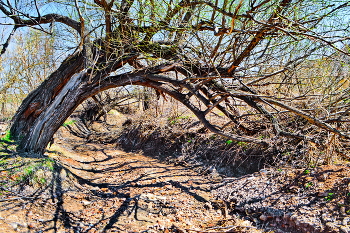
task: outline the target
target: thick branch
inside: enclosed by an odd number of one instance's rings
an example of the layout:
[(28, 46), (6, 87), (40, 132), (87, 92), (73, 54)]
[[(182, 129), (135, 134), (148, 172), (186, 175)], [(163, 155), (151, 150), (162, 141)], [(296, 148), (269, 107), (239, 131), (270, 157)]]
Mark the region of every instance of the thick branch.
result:
[[(74, 29), (79, 33), (81, 33), (81, 24), (78, 22), (66, 16), (61, 15), (53, 13), (54, 14), (49, 14), (42, 16), (34, 17), (29, 15), (25, 15), (25, 16), (30, 19), (27, 20), (23, 19), (17, 15), (16, 15), (9, 11), (5, 8), (5, 4), (1, 1), (0, 2), (0, 9), (3, 13), (14, 21), (17, 27), (21, 27), (38, 25), (43, 24), (54, 22), (59, 22), (64, 24)], [(14, 9), (11, 10), (15, 11)]]
[(196, 116), (202, 123), (206, 128), (214, 133), (230, 139), (236, 141), (246, 142), (258, 144), (265, 146), (268, 146), (269, 144), (268, 142), (250, 137), (244, 137), (237, 135), (227, 134), (220, 130), (209, 122), (205, 117), (205, 114), (192, 104), (191, 103), (186, 97), (186, 95), (184, 95), (178, 92), (171, 90), (170, 90), (160, 83), (152, 81), (146, 82), (146, 86), (152, 87), (161, 91), (162, 92), (166, 93), (183, 104), (196, 115)]

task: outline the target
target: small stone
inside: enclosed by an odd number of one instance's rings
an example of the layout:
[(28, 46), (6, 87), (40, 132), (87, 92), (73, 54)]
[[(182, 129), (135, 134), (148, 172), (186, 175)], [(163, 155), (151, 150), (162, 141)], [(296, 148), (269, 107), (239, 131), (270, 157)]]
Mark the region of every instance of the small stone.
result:
[(208, 202), (207, 201), (204, 205), (204, 208), (210, 210), (208, 209), (212, 209), (212, 205)]
[(259, 171), (262, 176), (264, 176), (268, 175), (269, 171), (268, 173), (268, 170), (264, 169), (262, 169)]
[(295, 193), (300, 191), (300, 188), (297, 186), (292, 186), (290, 187), (289, 188), (290, 193), (291, 192), (295, 192)]
[(36, 228), (36, 227), (35, 223), (29, 223), (28, 226), (29, 230), (30, 229)]
[(62, 169), (59, 176), (61, 177), (59, 178), (63, 181), (67, 179), (67, 171), (66, 173), (65, 169)]
[(268, 217), (265, 215), (263, 214), (258, 218), (262, 221), (267, 221)]
[(320, 197), (324, 197), (328, 196), (328, 192), (318, 192), (317, 196)]
[(340, 213), (344, 216), (346, 216), (347, 215), (345, 206), (341, 206), (340, 209)]
[(346, 225), (344, 226), (348, 225), (349, 221), (350, 223), (350, 218), (349, 217), (345, 217), (342, 222), (342, 225)]
[(329, 222), (331, 220), (327, 214), (325, 213), (321, 215), (321, 219), (325, 222)]
[(85, 200), (82, 201), (83, 205), (90, 205), (92, 202)]
[(158, 233), (154, 230), (150, 229), (145, 232), (149, 233)]
[(346, 226), (341, 226), (340, 228), (340, 232), (345, 233), (349, 233), (350, 232), (350, 228)]
[(322, 208), (321, 212), (322, 210), (322, 213), (327, 213), (328, 211), (328, 209), (326, 208)]
[(11, 226), (15, 229), (19, 228), (18, 227), (18, 223), (10, 223)]

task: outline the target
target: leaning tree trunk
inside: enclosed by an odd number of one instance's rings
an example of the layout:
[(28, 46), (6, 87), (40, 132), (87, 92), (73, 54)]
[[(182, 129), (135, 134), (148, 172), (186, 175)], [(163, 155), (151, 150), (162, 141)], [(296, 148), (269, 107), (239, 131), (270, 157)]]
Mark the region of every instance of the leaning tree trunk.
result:
[(19, 150), (25, 152), (29, 152), (41, 155), (43, 154), (45, 150), (47, 145), (53, 136), (53, 135), (69, 116), (76, 107), (80, 102), (79, 99), (84, 89), (84, 77), (87, 72), (83, 71), (72, 76), (69, 80), (56, 96), (50, 104), (46, 106), (45, 110), (40, 113), (40, 114), (31, 125), (30, 130), (21, 140), (19, 146)]
[(84, 57), (82, 53), (78, 53), (66, 59), (55, 72), (54, 72), (36, 89), (27, 96), (22, 103), (12, 120), (12, 125), (10, 130), (12, 138), (18, 141), (27, 136), (31, 130), (33, 124), (41, 114), (46, 111), (46, 108), (50, 106), (50, 104), (60, 92), (64, 86), (70, 79), (75, 73), (79, 72), (83, 69), (84, 63)]
[(33, 153), (36, 155), (43, 155), (47, 146), (54, 134), (75, 109), (85, 100), (107, 89), (132, 84), (137, 84), (143, 77), (136, 75), (131, 76), (127, 75), (121, 75), (113, 79), (100, 79), (100, 81), (91, 82), (89, 73), (85, 70), (73, 75), (52, 101), (32, 124), (28, 133), (20, 140), (19, 147), (19, 151)]
[[(15, 115), (12, 121), (11, 132), (12, 137), (18, 142), (17, 151), (34, 153), (38, 155), (42, 155), (54, 134), (64, 122), (77, 107), (81, 103), (88, 98), (104, 90), (122, 85), (127, 85), (132, 80), (128, 75), (124, 76), (112, 83), (108, 79), (104, 80), (110, 73), (121, 67), (130, 60), (136, 58), (136, 54), (124, 57), (117, 61), (112, 62), (100, 70), (93, 74), (84, 70), (85, 60), (84, 53), (77, 53), (64, 61), (58, 69), (53, 73), (35, 90), (24, 100)], [(106, 84), (105, 87), (101, 87), (102, 82)]]

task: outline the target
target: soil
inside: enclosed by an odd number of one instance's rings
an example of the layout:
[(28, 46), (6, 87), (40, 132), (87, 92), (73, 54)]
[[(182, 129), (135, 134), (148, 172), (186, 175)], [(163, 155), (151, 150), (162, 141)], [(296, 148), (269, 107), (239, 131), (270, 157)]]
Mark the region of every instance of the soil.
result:
[(228, 178), (214, 189), (212, 193), (217, 198), (224, 201), (231, 206), (232, 212), (239, 213), (259, 225), (265, 222), (265, 229), (272, 229), (278, 232), (350, 232), (350, 168), (349, 164), (335, 164), (306, 169), (276, 168), (264, 169), (256, 173), (237, 178)]
[(49, 156), (57, 161), (58, 165), (52, 176), (52, 185), (39, 191), (34, 187), (27, 186), (22, 193), (32, 193), (24, 196), (0, 196), (0, 232), (139, 232), (275, 232), (350, 232), (350, 207), (349, 203), (350, 187), (350, 170), (348, 164), (330, 165), (307, 169), (276, 168), (266, 169), (241, 177), (223, 177), (214, 170), (205, 175), (191, 166), (168, 163), (137, 153), (127, 153), (116, 148), (113, 144), (89, 143), (62, 130), (61, 134), (50, 148)]
[[(189, 167), (160, 162), (156, 159), (135, 153), (126, 153), (117, 149), (112, 145), (88, 143), (65, 132), (61, 133), (61, 139), (56, 139), (55, 144), (51, 147), (49, 156), (53, 158), (61, 165), (61, 169), (56, 169), (57, 178), (53, 186), (32, 198), (13, 196), (1, 197), (0, 226), (1, 232), (124, 232), (201, 232), (206, 229), (211, 229), (216, 232), (232, 229), (242, 232), (261, 232), (247, 221), (228, 215), (226, 207), (212, 196), (211, 187), (223, 181), (217, 173), (205, 176), (200, 174)], [(27, 187), (24, 193), (34, 193), (33, 188)]]

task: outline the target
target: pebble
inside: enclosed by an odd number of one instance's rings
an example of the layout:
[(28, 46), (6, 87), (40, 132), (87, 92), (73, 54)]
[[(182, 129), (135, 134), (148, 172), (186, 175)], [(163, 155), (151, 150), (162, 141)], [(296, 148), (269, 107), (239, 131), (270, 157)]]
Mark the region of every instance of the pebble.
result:
[(324, 197), (328, 196), (328, 192), (320, 192), (316, 195), (319, 197)]
[(90, 205), (92, 202), (84, 200), (82, 201), (83, 205)]
[(350, 218), (349, 217), (345, 217), (342, 222), (342, 225), (346, 225), (344, 226), (348, 225), (349, 221), (350, 223)]
[[(260, 213), (257, 221), (265, 222), (269, 220), (269, 216), (274, 216), (275, 221), (270, 223), (274, 224), (294, 227), (295, 232), (341, 232), (346, 232), (350, 233), (350, 217), (347, 218), (346, 207), (332, 203), (336, 200), (341, 204), (344, 204), (344, 199), (335, 200), (340, 196), (334, 191), (329, 188), (329, 183), (322, 183), (317, 180), (315, 175), (318, 171), (314, 173), (314, 176), (306, 176), (302, 173), (295, 172), (290, 174), (287, 178), (280, 173), (274, 172), (270, 172), (269, 168), (253, 174), (253, 176), (249, 175), (233, 179), (227, 179), (225, 184), (212, 191), (212, 194), (219, 200), (232, 201), (236, 204), (231, 208), (244, 214), (246, 210), (254, 210), (249, 214)], [(314, 185), (305, 190), (305, 183), (312, 182)], [(349, 182), (341, 177), (340, 181)], [(340, 216), (343, 216), (342, 220), (338, 220)], [(329, 194), (335, 192), (334, 196)], [(305, 177), (297, 176), (300, 174)], [(329, 196), (333, 198), (326, 199)]]
[(347, 209), (343, 206), (341, 207), (340, 208), (340, 213), (344, 216), (346, 216), (347, 215), (346, 210)]
[(18, 223), (14, 223), (16, 222), (12, 223), (8, 223), (16, 230), (18, 227)]
[(212, 209), (213, 208), (211, 204), (208, 202), (207, 201), (204, 205), (204, 208), (207, 209)]
[(340, 228), (340, 232), (345, 233), (349, 233), (350, 231), (350, 227), (346, 226), (341, 226)]
[(262, 214), (263, 215), (260, 215), (259, 219), (263, 221), (267, 221), (268, 217), (266, 215)]

